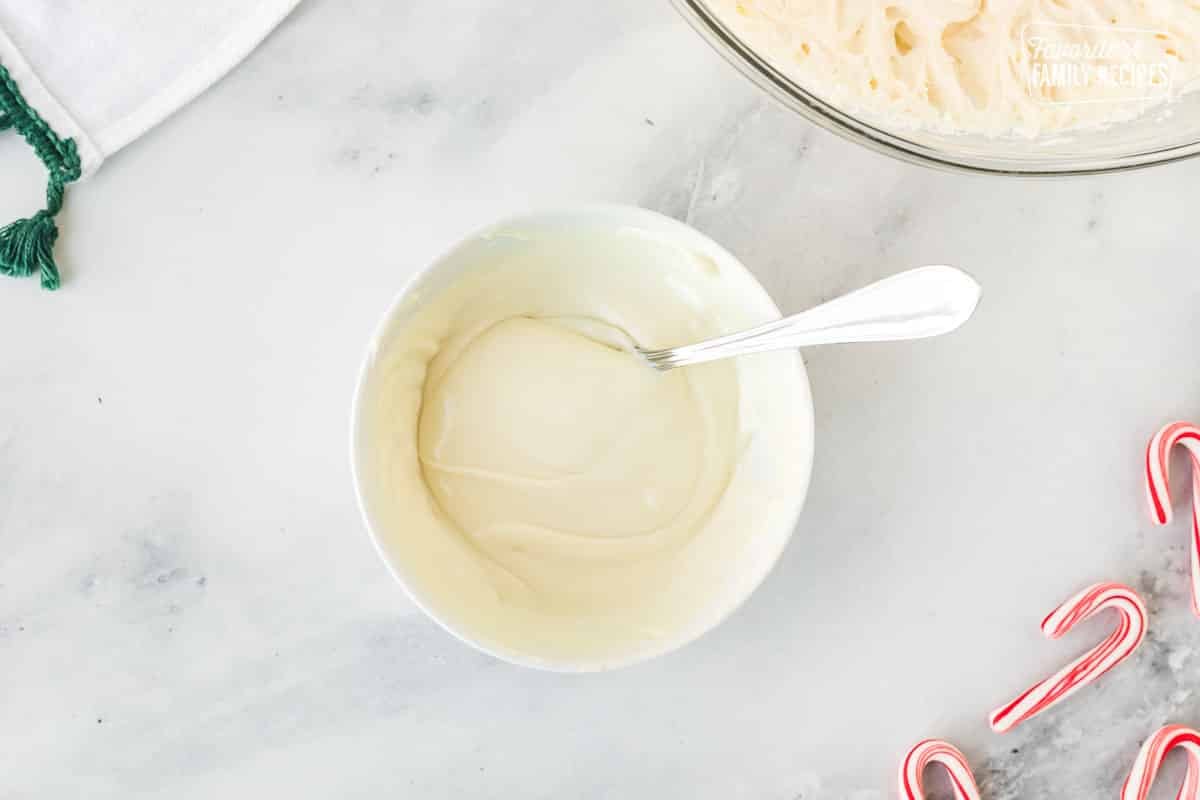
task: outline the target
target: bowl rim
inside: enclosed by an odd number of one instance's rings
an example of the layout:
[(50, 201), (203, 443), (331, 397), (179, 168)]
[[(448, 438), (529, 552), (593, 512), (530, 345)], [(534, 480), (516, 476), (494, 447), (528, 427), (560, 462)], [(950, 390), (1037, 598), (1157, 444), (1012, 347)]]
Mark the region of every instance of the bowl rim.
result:
[(798, 351), (793, 355), (804, 405), (796, 410), (803, 415), (809, 447), (797, 466), (802, 472), (802, 479), (795, 488), (794, 510), (788, 516), (786, 533), (779, 538), (776, 551), (768, 555), (760, 572), (745, 591), (707, 623), (682, 629), (681, 635), (660, 639), (655, 646), (610, 659), (592, 660), (558, 660), (543, 658), (481, 640), (470, 631), (443, 617), (421, 593), (385, 547), (367, 506), (360, 469), (363, 400), (365, 389), (383, 337), (413, 290), (454, 256), (465, 244), (515, 226), (570, 220), (612, 221), (614, 228), (626, 225), (642, 225), (653, 230), (667, 230), (702, 243), (738, 268), (762, 301), (778, 316), (782, 313), (758, 278), (735, 256), (710, 237), (690, 225), (658, 212), (632, 205), (597, 203), (561, 207), (515, 214), (482, 227), (461, 238), (427, 264), (416, 270), (401, 286), (373, 330), (359, 368), (350, 409), (350, 468), (357, 506), (369, 540), (387, 570), (421, 612), (460, 642), (503, 662), (555, 673), (585, 673), (615, 670), (651, 660), (683, 648), (718, 627), (742, 607), (776, 567), (796, 531), (811, 483), (815, 446), (815, 411), (807, 371)]
[(1200, 155), (1200, 140), (1122, 156), (1093, 156), (1063, 157), (1065, 166), (1053, 169), (1017, 158), (961, 155), (956, 157), (875, 126), (828, 103), (788, 77), (746, 44), (718, 18), (704, 0), (669, 0), (682, 17), (710, 46), (739, 72), (777, 101), (819, 127), (885, 156), (908, 163), (953, 173), (1033, 178), (1051, 178), (1118, 173), (1186, 160)]

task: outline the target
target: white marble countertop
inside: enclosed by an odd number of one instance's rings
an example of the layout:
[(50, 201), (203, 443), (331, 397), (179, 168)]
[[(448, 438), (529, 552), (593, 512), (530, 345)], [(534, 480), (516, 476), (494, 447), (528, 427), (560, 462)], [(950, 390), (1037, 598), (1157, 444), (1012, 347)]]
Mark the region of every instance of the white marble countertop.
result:
[[(826, 135), (764, 99), (661, 3), (325, 2), (307, 2), (239, 71), (72, 191), (59, 250), (65, 288), (44, 294), (31, 279), (0, 284), (0, 798), (311, 797), (868, 800), (890, 797), (897, 757), (928, 734), (953, 739), (972, 757), (988, 800), (1113, 797), (1141, 739), (1167, 719), (1200, 726), (1200, 625), (1186, 603), (1186, 518), (1164, 531), (1150, 526), (1139, 480), (1143, 445), (1161, 422), (1200, 417), (1200, 277), (1194, 256), (1200, 161), (1110, 178), (1035, 183), (945, 175), (896, 163)], [(565, 677), (507, 666), (460, 645), (419, 614), (378, 561), (358, 520), (348, 469), (348, 406), (362, 347), (404, 279), (469, 230), (512, 212), (582, 201), (637, 203), (689, 221), (740, 256), (790, 311), (902, 268), (938, 261), (968, 267), (987, 289), (978, 317), (955, 336), (921, 343), (812, 349), (806, 356), (818, 411), (816, 474), (798, 532), (779, 566), (746, 606), (715, 632), (672, 656), (616, 673)], [(1058, 602), (1093, 580), (1123, 580), (1144, 589), (1154, 612), (1149, 640), (1134, 658), (1064, 705), (1004, 737), (989, 733), (986, 712), (1096, 641), (1103, 621), (1058, 643), (1042, 641), (1037, 623)], [(0, 220), (23, 215), (40, 196), (40, 167), (19, 142), (0, 144)]]

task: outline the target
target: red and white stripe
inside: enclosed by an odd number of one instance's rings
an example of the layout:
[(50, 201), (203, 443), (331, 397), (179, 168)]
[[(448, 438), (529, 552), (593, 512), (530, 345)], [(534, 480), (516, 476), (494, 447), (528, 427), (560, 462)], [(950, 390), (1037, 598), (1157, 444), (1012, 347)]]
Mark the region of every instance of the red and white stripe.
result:
[(980, 800), (980, 795), (972, 772), (963, 754), (957, 748), (946, 742), (932, 739), (920, 742), (910, 750), (901, 765), (899, 772), (899, 782), (900, 796), (905, 800), (925, 800), (924, 789), (924, 773), (927, 767), (936, 762), (945, 768), (949, 774), (955, 795), (956, 800)]
[(1077, 623), (1109, 608), (1118, 613), (1119, 625), (1101, 644), (1075, 660), (1049, 678), (1031, 687), (1011, 702), (992, 712), (988, 721), (995, 732), (1003, 733), (1065, 699), (1127, 658), (1140, 644), (1145, 637), (1147, 613), (1144, 603), (1133, 589), (1117, 583), (1101, 583), (1089, 587), (1065, 602), (1048, 615), (1042, 623), (1042, 631), (1047, 638), (1057, 639), (1068, 633)]
[(1169, 493), (1169, 466), (1171, 451), (1177, 444), (1185, 447), (1191, 456), (1192, 466), (1192, 510), (1191, 585), (1192, 605), (1195, 613), (1200, 616), (1200, 427), (1184, 422), (1175, 422), (1164, 427), (1150, 440), (1146, 455), (1146, 484), (1149, 503), (1155, 522), (1160, 525), (1168, 525), (1172, 519), (1172, 503)]
[(1183, 748), (1187, 757), (1187, 769), (1183, 784), (1177, 796), (1178, 800), (1200, 800), (1200, 733), (1180, 725), (1168, 725), (1157, 732), (1143, 744), (1121, 792), (1121, 800), (1146, 800), (1162, 762), (1171, 750), (1177, 747)]

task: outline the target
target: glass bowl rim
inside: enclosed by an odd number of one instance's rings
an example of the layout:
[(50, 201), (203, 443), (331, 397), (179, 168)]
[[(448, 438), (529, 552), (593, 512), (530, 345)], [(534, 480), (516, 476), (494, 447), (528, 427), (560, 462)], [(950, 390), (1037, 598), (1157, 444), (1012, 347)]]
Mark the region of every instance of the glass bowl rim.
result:
[(693, 29), (731, 65), (777, 101), (823, 129), (875, 152), (912, 164), (957, 173), (1027, 177), (1055, 177), (1092, 175), (1122, 172), (1185, 160), (1200, 155), (1200, 131), (1194, 141), (1123, 155), (1101, 155), (1058, 156), (1041, 161), (1009, 156), (989, 156), (949, 152), (919, 143), (871, 124), (826, 102), (786, 76), (746, 44), (713, 13), (704, 0), (671, 0), (672, 4)]

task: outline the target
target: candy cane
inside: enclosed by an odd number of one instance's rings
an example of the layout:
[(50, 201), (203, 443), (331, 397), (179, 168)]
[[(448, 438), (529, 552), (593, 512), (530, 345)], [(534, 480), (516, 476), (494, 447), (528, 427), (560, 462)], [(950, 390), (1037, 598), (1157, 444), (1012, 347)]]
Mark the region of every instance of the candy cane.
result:
[(1172, 519), (1172, 503), (1169, 493), (1169, 462), (1171, 452), (1175, 445), (1182, 445), (1189, 451), (1192, 461), (1192, 482), (1193, 488), (1192, 505), (1191, 586), (1193, 612), (1200, 617), (1200, 428), (1189, 423), (1175, 422), (1164, 427), (1150, 440), (1146, 455), (1146, 482), (1148, 498), (1155, 522), (1160, 525), (1168, 525)]
[(1010, 703), (992, 712), (989, 719), (992, 730), (1003, 733), (1061, 701), (1100, 676), (1129, 656), (1143, 640), (1146, 627), (1146, 608), (1140, 597), (1129, 587), (1114, 583), (1101, 583), (1088, 588), (1066, 601), (1047, 616), (1041, 626), (1046, 638), (1058, 639), (1071, 630), (1077, 623), (1105, 609), (1116, 610), (1119, 615), (1119, 626), (1102, 643), (1049, 678), (1031, 687)]
[(1188, 761), (1187, 770), (1182, 787), (1177, 796), (1178, 800), (1200, 800), (1200, 733), (1180, 725), (1168, 725), (1157, 732), (1143, 744), (1121, 792), (1121, 800), (1146, 800), (1162, 762), (1168, 753), (1176, 747), (1184, 748)]
[(900, 796), (905, 800), (925, 800), (924, 789), (924, 772), (929, 765), (937, 763), (944, 767), (950, 776), (956, 800), (980, 800), (980, 795), (972, 772), (963, 754), (957, 748), (946, 742), (932, 739), (920, 742), (910, 750), (901, 765), (899, 772)]

